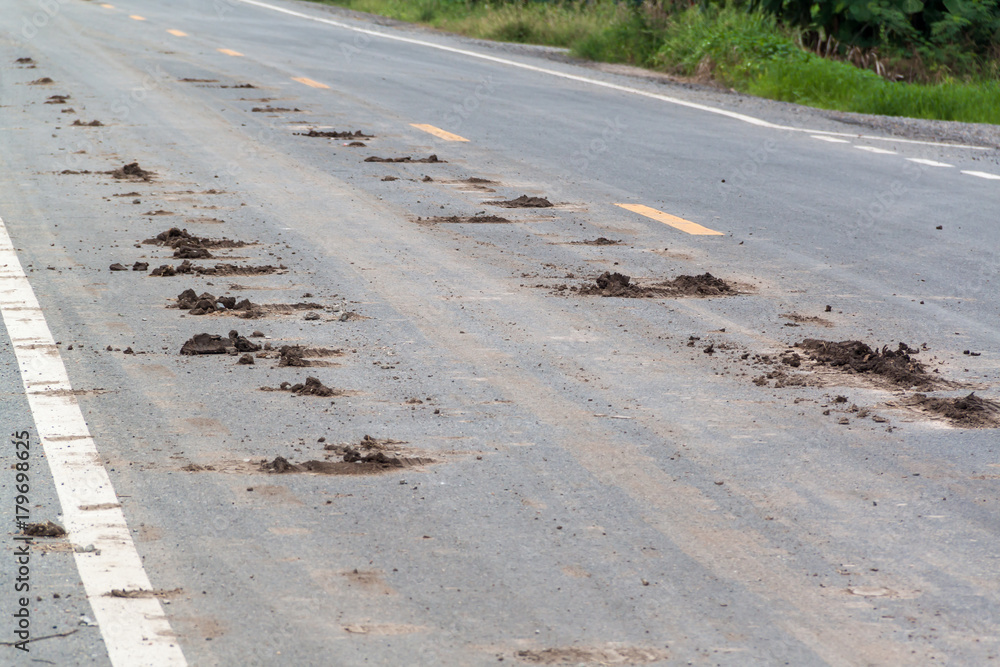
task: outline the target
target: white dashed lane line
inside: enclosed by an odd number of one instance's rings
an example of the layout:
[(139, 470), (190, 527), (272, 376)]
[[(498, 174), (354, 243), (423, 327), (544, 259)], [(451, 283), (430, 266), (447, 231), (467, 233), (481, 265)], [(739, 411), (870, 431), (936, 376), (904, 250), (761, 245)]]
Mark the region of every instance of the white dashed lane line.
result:
[(928, 159), (918, 158), (906, 158), (908, 161), (927, 166), (943, 168), (953, 168), (954, 165), (946, 163), (936, 161)]
[[(830, 143), (848, 144), (859, 150), (877, 154), (894, 155), (899, 155), (898, 152), (875, 147), (856, 145), (847, 140), (829, 136), (817, 135), (811, 135), (811, 138)], [(922, 158), (903, 158), (908, 161), (930, 167), (947, 168), (952, 168), (956, 165)], [(981, 171), (961, 170), (961, 174), (967, 175), (989, 180), (1000, 180), (1000, 174), (995, 174)]]

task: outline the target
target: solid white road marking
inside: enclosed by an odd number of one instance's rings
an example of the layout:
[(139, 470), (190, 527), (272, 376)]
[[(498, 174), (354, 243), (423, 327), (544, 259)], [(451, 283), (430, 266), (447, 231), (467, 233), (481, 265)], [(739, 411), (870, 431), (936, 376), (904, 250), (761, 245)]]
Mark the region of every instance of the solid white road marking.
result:
[(951, 168), (955, 165), (936, 161), (928, 159), (918, 158), (905, 158), (909, 161), (927, 166), (947, 168)]
[[(152, 589), (137, 552), (116, 495), (70, 385), (67, 372), (39, 304), (23, 270), (5, 226), (0, 217), (0, 310), (15, 352), (31, 413), (61, 504), (64, 525), (72, 542), (81, 546), (94, 545), (99, 552), (74, 553), (78, 570), (113, 666), (182, 667), (187, 664), (159, 601), (155, 598), (120, 598), (108, 596), (112, 589)], [(101, 505), (110, 509), (84, 511), (79, 507)]]
[(1000, 180), (1000, 175), (985, 172), (964, 170), (960, 173), (981, 178), (993, 180)]
[(878, 154), (882, 154), (897, 155), (896, 151), (892, 151), (870, 146), (853, 146), (857, 149), (869, 152)]
[(255, 0), (235, 0), (240, 2), (312, 21), (326, 24), (363, 34), (426, 47), (488, 61), (591, 85), (645, 97), (726, 117), (743, 122), (766, 128), (819, 135), (859, 138), (870, 140), (981, 150), (990, 150), (986, 147), (864, 135), (790, 127), (773, 123), (747, 115), (630, 87), (541, 67), (485, 54), (394, 34), (357, 27), (338, 21), (319, 17)]
[(832, 143), (843, 143), (847, 144), (851, 143), (848, 140), (837, 138), (831, 136), (817, 135), (812, 135), (811, 138)]

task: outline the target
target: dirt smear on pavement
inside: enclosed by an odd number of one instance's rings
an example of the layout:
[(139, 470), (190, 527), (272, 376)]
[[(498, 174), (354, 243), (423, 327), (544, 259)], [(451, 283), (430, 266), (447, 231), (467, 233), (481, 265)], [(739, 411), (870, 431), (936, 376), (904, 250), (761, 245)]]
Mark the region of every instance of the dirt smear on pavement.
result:
[(634, 283), (629, 275), (605, 272), (592, 283), (559, 291), (571, 291), (583, 296), (634, 298), (685, 297), (711, 297), (736, 295), (740, 293), (735, 286), (707, 272), (698, 276), (681, 275), (672, 280), (647, 284)]
[(110, 171), (104, 172), (116, 179), (123, 180), (149, 182), (156, 176), (155, 172), (143, 170), (137, 162), (132, 162)]
[[(249, 245), (245, 242), (226, 238), (216, 239), (192, 235), (187, 230), (174, 227), (160, 233), (155, 237), (146, 239), (142, 243), (179, 249), (184, 247), (205, 249), (210, 248), (237, 248)], [(156, 215), (167, 215), (171, 212), (157, 211)]]
[(227, 337), (205, 333), (197, 334), (183, 344), (180, 351), (181, 355), (189, 356), (204, 355), (248, 353), (261, 350), (261, 346), (252, 342), (247, 338), (239, 334), (236, 330), (231, 330)]
[(612, 240), (605, 237), (599, 237), (593, 240), (575, 241), (570, 242), (570, 244), (586, 245), (591, 246), (607, 246), (622, 245), (622, 241), (618, 240)]
[(519, 650), (514, 653), (516, 658), (527, 663), (541, 665), (640, 665), (663, 661), (669, 658), (669, 654), (662, 649), (627, 647), (591, 648), (581, 647), (567, 647), (565, 648), (551, 648), (535, 650)]
[(490, 215), (475, 215), (471, 216), (442, 216), (423, 218), (417, 218), (417, 222), (431, 224), (486, 223), (511, 223), (512, 221), (506, 218), (500, 216)]
[(918, 393), (903, 400), (900, 404), (935, 419), (943, 420), (954, 426), (964, 428), (1000, 428), (1000, 403), (979, 397), (973, 392), (964, 397), (948, 398), (933, 397)]
[[(817, 316), (807, 316), (796, 313), (784, 313), (779, 315), (780, 318), (786, 319), (795, 324), (805, 324), (826, 327), (830, 327), (834, 326), (832, 322), (824, 318)], [(786, 326), (791, 326), (791, 324), (786, 324)]]
[(326, 386), (318, 378), (312, 377), (307, 377), (305, 383), (298, 383), (282, 382), (278, 388), (268, 387), (261, 387), (260, 391), (287, 391), (299, 396), (307, 395), (312, 396), (327, 397), (331, 397), (348, 395), (348, 392)]
[(272, 107), (268, 106), (266, 107), (255, 107), (251, 109), (252, 112), (259, 113), (278, 113), (299, 112), (303, 110), (296, 108)]
[(183, 594), (183, 588), (176, 588), (171, 590), (159, 589), (113, 589), (104, 595), (110, 597), (133, 599), (140, 598), (147, 598), (168, 599)]
[(304, 133), (292, 133), (296, 136), (319, 138), (352, 139), (371, 138), (375, 138), (374, 135), (367, 135), (359, 130), (353, 132), (349, 131), (319, 131), (312, 129)]
[(366, 434), (359, 443), (344, 443), (323, 446), (327, 457), (334, 457), (334, 460), (316, 461), (307, 461), (301, 464), (295, 464), (282, 457), (278, 457), (269, 462), (265, 461), (260, 464), (263, 471), (274, 473), (298, 473), (309, 472), (323, 474), (359, 475), (376, 474), (407, 468), (437, 463), (437, 459), (421, 456), (413, 456), (404, 448), (398, 447), (403, 442), (389, 439), (377, 439)]
[(343, 356), (342, 350), (336, 349), (311, 347), (298, 345), (282, 346), (278, 352), (278, 367), (304, 367), (327, 366), (332, 365), (328, 362), (315, 359), (319, 357)]
[(507, 208), (548, 208), (554, 206), (547, 198), (524, 195), (518, 197), (510, 200), (501, 200), (487, 201), (486, 204), (496, 206)]
[(925, 366), (914, 358), (919, 351), (900, 342), (896, 350), (892, 350), (887, 346), (875, 350), (861, 341), (846, 341), (836, 342), (817, 339), (805, 339), (794, 345), (809, 359), (819, 364), (845, 373), (861, 375), (882, 380), (892, 385), (904, 388), (923, 388), (927, 389), (948, 385), (944, 381), (934, 377), (926, 370)]
[(371, 156), (365, 159), (364, 162), (381, 163), (430, 163), (434, 164), (441, 163), (446, 163), (446, 161), (439, 159), (435, 153), (425, 158), (415, 159), (410, 156), (393, 158), (387, 158), (375, 156)]
[(288, 270), (284, 265), (275, 266), (271, 265), (256, 266), (252, 265), (240, 265), (225, 263), (215, 265), (211, 267), (196, 265), (185, 259), (182, 263), (176, 266), (165, 264), (151, 271), (149, 275), (153, 277), (170, 277), (181, 275), (244, 276), (273, 274)]
[(88, 122), (84, 122), (77, 119), (70, 125), (77, 127), (101, 127), (105, 125), (99, 120), (95, 120)]

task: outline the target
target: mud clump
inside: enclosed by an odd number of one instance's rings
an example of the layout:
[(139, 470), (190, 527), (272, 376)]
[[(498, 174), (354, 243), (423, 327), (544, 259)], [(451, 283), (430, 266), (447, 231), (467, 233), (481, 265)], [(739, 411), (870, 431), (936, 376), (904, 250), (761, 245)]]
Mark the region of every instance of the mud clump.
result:
[(572, 244), (576, 244), (594, 246), (606, 246), (621, 245), (621, 240), (612, 240), (605, 237), (598, 237), (597, 239), (571, 242)]
[(50, 537), (55, 538), (67, 536), (66, 530), (61, 526), (51, 521), (37, 523), (29, 523), (25, 525), (22, 530), (24, 535), (38, 537)]
[(20, 64), (33, 64), (34, 62), (32, 58), (28, 57), (22, 57), (15, 60), (15, 63)]
[(381, 163), (431, 163), (435, 164), (440, 163), (446, 163), (446, 161), (439, 159), (435, 153), (425, 158), (415, 159), (408, 156), (404, 157), (391, 158), (387, 158), (375, 156), (371, 156), (365, 159), (364, 162)]
[(262, 347), (255, 344), (245, 337), (240, 335), (237, 331), (231, 330), (226, 338), (205, 333), (197, 334), (183, 344), (179, 354), (188, 356), (218, 354), (233, 354), (259, 351)]
[(316, 138), (354, 139), (367, 138), (374, 138), (374, 135), (367, 135), (359, 130), (353, 132), (349, 131), (318, 131), (312, 128), (309, 132), (301, 133), (292, 133), (296, 136), (300, 136)]
[(1000, 403), (979, 397), (973, 392), (966, 396), (955, 398), (945, 398), (929, 397), (924, 394), (918, 393), (906, 400), (903, 404), (935, 417), (942, 418), (956, 426), (966, 428), (993, 428), (1000, 427)]
[(301, 112), (301, 109), (296, 108), (292, 108), (276, 107), (266, 106), (268, 107), (255, 107), (251, 109), (252, 112), (259, 113), (276, 113), (297, 112)]
[(78, 119), (71, 124), (71, 126), (84, 127), (101, 127), (105, 125), (99, 120), (94, 120), (90, 122), (83, 122)]
[(138, 271), (143, 272), (148, 270), (149, 266), (148, 262), (142, 262), (138, 261), (133, 264), (132, 271)]
[(68, 99), (70, 99), (70, 95), (55, 95), (48, 97), (44, 104), (66, 104)]
[(581, 295), (591, 296), (634, 298), (681, 297), (706, 297), (735, 295), (739, 292), (727, 282), (708, 273), (697, 276), (681, 275), (670, 281), (641, 285), (632, 282), (631, 277), (625, 274), (605, 272), (591, 284), (569, 289)]
[(464, 224), (469, 223), (473, 224), (482, 223), (511, 223), (509, 219), (500, 216), (490, 215), (474, 215), (472, 216), (442, 216), (423, 218), (418, 218), (417, 222), (422, 222), (430, 224)]
[[(146, 239), (141, 243), (145, 244), (163, 246), (179, 249), (184, 247), (205, 249), (210, 248), (232, 248), (245, 247), (247, 243), (226, 238), (216, 239), (192, 235), (187, 230), (173, 227), (152, 238)], [(152, 215), (170, 213), (158, 211)]]
[(150, 277), (172, 277), (178, 275), (188, 275), (192, 274), (199, 275), (228, 276), (239, 275), (243, 276), (272, 274), (288, 269), (284, 265), (274, 266), (270, 265), (256, 266), (251, 265), (217, 264), (212, 267), (208, 267), (192, 264), (189, 260), (185, 260), (178, 266), (162, 265), (150, 272)]
[(205, 248), (188, 246), (181, 246), (174, 251), (174, 258), (185, 259), (209, 259), (214, 256)]
[(508, 208), (548, 208), (554, 206), (547, 198), (541, 197), (530, 197), (526, 195), (522, 195), (514, 199), (490, 201), (486, 202), (487, 204), (497, 206)]
[(800, 324), (804, 324), (828, 327), (832, 327), (833, 323), (827, 319), (817, 316), (807, 316), (796, 313), (783, 313), (778, 316), (791, 321), (784, 326), (796, 326)]
[(298, 383), (294, 384), (287, 382), (282, 382), (277, 389), (270, 387), (261, 387), (261, 391), (288, 391), (295, 395), (307, 395), (323, 397), (340, 396), (345, 393), (340, 390), (334, 389), (323, 384), (318, 378), (312, 377), (307, 377), (305, 383)]
[(114, 272), (119, 271), (127, 271), (128, 269), (123, 265), (119, 263), (114, 263), (109, 266), (109, 270)]
[(206, 83), (217, 83), (219, 80), (210, 79), (188, 78), (182, 78), (178, 80), (181, 82)]
[(137, 162), (133, 162), (123, 165), (122, 167), (106, 172), (114, 178), (121, 180), (127, 180), (149, 182), (157, 175), (153, 172), (142, 169)]
[(253, 311), (260, 307), (246, 299), (237, 300), (237, 297), (225, 296), (217, 297), (207, 292), (197, 295), (193, 289), (188, 289), (177, 296), (177, 308), (188, 311), (189, 315), (198, 316), (210, 313), (232, 311), (238, 314)]
[(54, 83), (54, 80), (49, 77), (43, 77), (32, 81), (27, 85), (49, 85)]
[[(387, 454), (380, 442), (365, 435), (366, 439), (357, 445), (338, 445), (324, 447), (328, 451), (335, 452), (339, 460), (322, 461), (314, 460), (296, 464), (280, 456), (271, 461), (262, 461), (259, 468), (265, 472), (278, 474), (295, 473), (307, 473), (353, 475), (373, 474), (428, 464), (436, 463), (434, 459), (422, 457), (410, 457), (402, 456), (397, 453)], [(394, 443), (397, 441), (384, 441)]]
[(850, 373), (876, 376), (902, 388), (921, 387), (927, 388), (943, 384), (928, 373), (923, 365), (911, 357), (919, 352), (900, 341), (896, 350), (892, 350), (887, 346), (874, 350), (862, 341), (847, 341), (835, 342), (818, 339), (806, 339), (794, 345), (802, 349), (807, 357), (819, 364)]
[(297, 345), (295, 346), (281, 346), (279, 353), (279, 358), (278, 367), (310, 367), (312, 364), (309, 360), (304, 358), (305, 348)]

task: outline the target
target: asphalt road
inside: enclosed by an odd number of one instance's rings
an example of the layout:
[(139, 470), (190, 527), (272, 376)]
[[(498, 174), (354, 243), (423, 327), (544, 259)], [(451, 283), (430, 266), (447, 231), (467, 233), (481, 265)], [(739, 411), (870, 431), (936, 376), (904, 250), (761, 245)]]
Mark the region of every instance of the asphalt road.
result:
[[(868, 665), (989, 664), (1000, 652), (997, 413), (983, 408), (984, 428), (968, 428), (927, 410), (920, 396), (998, 398), (1000, 154), (996, 146), (960, 146), (888, 136), (811, 111), (581, 66), (530, 48), (494, 45), (377, 22), (309, 3), (245, 0), (2, 3), (0, 14), (0, 216), (0, 301), (5, 327), (0, 354), (0, 414), (11, 433), (30, 433), (30, 493), (18, 489), (16, 437), (6, 446), (0, 493), (6, 533), (0, 580), (3, 641), (17, 642), (19, 514), (64, 524), (69, 535), (34, 540), (30, 561), (30, 653), (5, 646), (4, 664), (115, 665), (445, 665), (520, 664)], [(932, 383), (921, 388), (802, 359), (797, 367), (778, 360), (805, 338), (915, 347)], [(142, 243), (173, 227), (249, 245), (214, 248), (194, 265), (272, 266), (271, 273), (153, 275), (108, 266), (180, 264), (171, 247)], [(625, 273), (641, 285), (711, 272), (739, 293), (704, 297), (608, 298), (580, 293), (605, 271)], [(264, 471), (261, 460), (341, 462), (344, 442), (357, 448), (367, 434), (406, 465), (339, 463), (330, 473)], [(267, 347), (244, 366), (236, 355), (179, 355), (191, 336), (235, 331)], [(179, 311), (176, 297), (186, 289), (263, 303), (259, 319)], [(338, 391), (332, 396), (299, 395), (279, 389), (311, 377)], [(305, 345), (313, 367), (282, 365), (278, 348)], [(506, 209), (485, 202), (546, 196), (552, 208)], [(154, 174), (149, 181), (104, 173), (134, 162)], [(502, 215), (508, 222), (452, 222), (434, 216)], [(432, 156), (444, 162), (384, 163), (366, 157)], [(361, 131), (373, 138), (302, 137), (312, 131)]]

